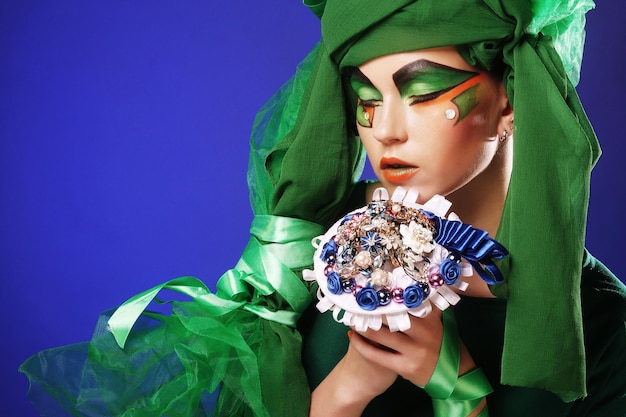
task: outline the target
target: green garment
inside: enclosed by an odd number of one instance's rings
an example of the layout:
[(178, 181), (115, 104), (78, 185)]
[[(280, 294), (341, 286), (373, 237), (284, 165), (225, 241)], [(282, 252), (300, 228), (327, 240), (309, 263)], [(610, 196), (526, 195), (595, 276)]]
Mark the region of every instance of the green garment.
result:
[[(566, 403), (550, 392), (540, 389), (513, 387), (500, 384), (500, 362), (504, 338), (506, 300), (463, 297), (454, 308), (460, 336), (476, 362), (484, 371), (495, 390), (487, 398), (490, 417), (622, 417), (626, 409), (626, 346), (624, 323), (626, 317), (626, 287), (592, 256), (587, 254), (583, 270), (581, 290), (586, 349), (587, 353), (588, 398)], [(304, 340), (303, 360), (312, 388), (317, 385), (344, 355), (348, 344), (345, 326), (334, 321), (330, 313), (320, 314), (312, 309), (301, 318), (300, 326)], [(433, 417), (431, 400), (422, 389), (400, 378), (388, 391), (371, 402), (363, 416), (410, 417)]]

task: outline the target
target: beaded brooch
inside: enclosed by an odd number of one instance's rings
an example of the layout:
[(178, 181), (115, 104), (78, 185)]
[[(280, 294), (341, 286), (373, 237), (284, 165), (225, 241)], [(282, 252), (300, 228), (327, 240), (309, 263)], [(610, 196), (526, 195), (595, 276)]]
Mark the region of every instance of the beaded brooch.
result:
[(353, 211), (337, 222), (322, 236), (315, 238), (314, 270), (305, 270), (302, 275), (306, 281), (315, 281), (319, 284), (317, 309), (323, 312), (331, 310), (335, 319), (362, 332), (368, 328), (380, 330), (384, 316), (391, 331), (404, 331), (410, 327), (409, 314), (423, 318), (432, 311), (432, 304), (441, 310), (457, 303), (461, 298), (450, 287), (464, 291), (469, 285), (460, 278), (472, 275), (472, 267), (484, 281), (490, 284), (502, 282), (502, 276), (493, 261), (505, 257), (508, 251), (484, 231), (464, 223), (453, 213), (445, 217), (452, 203), (437, 194), (423, 205), (416, 204), (418, 192), (397, 187), (390, 200), (385, 188), (375, 189), (373, 201), (363, 208)]

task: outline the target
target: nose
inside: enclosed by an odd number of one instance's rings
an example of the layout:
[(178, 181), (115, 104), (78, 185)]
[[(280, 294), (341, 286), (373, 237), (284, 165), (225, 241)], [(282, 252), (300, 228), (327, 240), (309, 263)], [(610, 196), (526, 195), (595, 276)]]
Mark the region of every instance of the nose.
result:
[(404, 142), (408, 139), (408, 135), (405, 122), (405, 115), (401, 103), (387, 101), (381, 107), (377, 108), (375, 120), (373, 124), (373, 135), (375, 139), (382, 143)]

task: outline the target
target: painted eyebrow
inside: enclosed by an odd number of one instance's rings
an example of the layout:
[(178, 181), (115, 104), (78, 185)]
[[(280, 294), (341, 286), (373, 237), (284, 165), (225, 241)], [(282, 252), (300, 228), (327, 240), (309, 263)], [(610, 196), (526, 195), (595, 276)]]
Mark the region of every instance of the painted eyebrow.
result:
[(444, 89), (440, 89), (436, 92), (441, 94), (449, 90), (475, 76), (479, 73), (451, 67), (424, 59), (419, 59), (402, 67), (395, 72), (392, 77), (397, 88), (401, 93), (409, 82), (421, 79), (425, 81), (430, 77), (436, 77), (440, 74), (447, 73), (451, 78)]

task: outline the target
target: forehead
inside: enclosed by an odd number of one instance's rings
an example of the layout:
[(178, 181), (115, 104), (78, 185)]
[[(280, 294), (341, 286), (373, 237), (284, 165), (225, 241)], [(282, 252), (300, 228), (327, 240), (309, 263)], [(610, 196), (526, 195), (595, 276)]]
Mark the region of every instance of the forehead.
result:
[(473, 71), (477, 71), (477, 69), (468, 64), (461, 56), (455, 47), (444, 47), (440, 48), (434, 48), (386, 55), (375, 58), (359, 66), (361, 72), (370, 78), (375, 78), (378, 76), (389, 76), (402, 67), (418, 60), (426, 60), (458, 69)]

